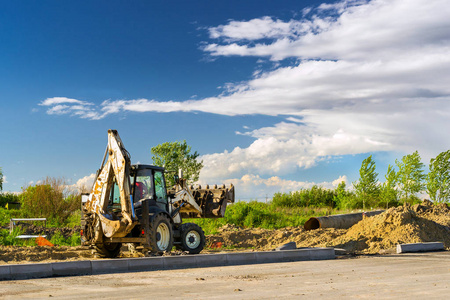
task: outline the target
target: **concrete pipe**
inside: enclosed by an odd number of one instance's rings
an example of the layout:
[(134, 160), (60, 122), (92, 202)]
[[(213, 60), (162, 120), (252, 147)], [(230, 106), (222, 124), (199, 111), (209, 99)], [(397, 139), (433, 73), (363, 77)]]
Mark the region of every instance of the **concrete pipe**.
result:
[(375, 216), (385, 211), (383, 210), (378, 210), (374, 211), (348, 214), (335, 215), (320, 217), (313, 217), (308, 220), (304, 225), (304, 230), (311, 230), (321, 228), (328, 228), (347, 229), (349, 228), (363, 219), (363, 213), (366, 217)]

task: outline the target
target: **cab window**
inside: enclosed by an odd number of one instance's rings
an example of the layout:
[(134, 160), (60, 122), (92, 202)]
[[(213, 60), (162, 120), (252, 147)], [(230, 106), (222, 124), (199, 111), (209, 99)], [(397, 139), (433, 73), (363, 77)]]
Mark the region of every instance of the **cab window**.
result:
[(167, 199), (166, 188), (165, 184), (164, 179), (163, 173), (160, 171), (155, 171), (154, 176), (155, 186), (155, 190), (156, 198), (157, 202), (167, 203)]
[(111, 189), (110, 190), (110, 195), (108, 203), (108, 207), (114, 211), (122, 209), (121, 208), (120, 195), (120, 191), (119, 186), (118, 186), (116, 181), (114, 179), (114, 183)]
[(134, 197), (133, 195), (134, 202), (136, 202), (142, 199), (147, 199), (151, 198), (152, 190), (152, 177), (151, 170), (149, 169), (142, 169), (144, 170), (139, 170), (136, 176), (134, 187)]

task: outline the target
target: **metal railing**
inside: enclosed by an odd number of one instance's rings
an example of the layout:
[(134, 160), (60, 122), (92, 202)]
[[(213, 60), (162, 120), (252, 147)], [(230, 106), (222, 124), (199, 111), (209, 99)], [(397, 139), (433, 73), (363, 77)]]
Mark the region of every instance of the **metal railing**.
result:
[[(10, 220), (10, 234), (13, 232), (14, 226), (18, 225), (15, 223), (17, 222), (21, 222), (36, 221), (40, 221), (44, 222), (44, 227), (46, 227), (46, 223), (47, 219), (45, 218), (13, 218), (11, 219)], [(46, 235), (20, 235), (15, 238), (27, 239), (32, 238), (42, 237), (46, 237)]]

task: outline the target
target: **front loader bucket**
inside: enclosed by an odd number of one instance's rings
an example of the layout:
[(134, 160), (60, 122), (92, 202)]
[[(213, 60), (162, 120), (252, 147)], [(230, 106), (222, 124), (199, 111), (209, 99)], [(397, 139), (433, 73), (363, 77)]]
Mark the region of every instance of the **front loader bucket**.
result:
[(234, 185), (222, 185), (207, 185), (202, 187), (201, 185), (190, 186), (189, 190), (196, 202), (202, 209), (202, 213), (199, 213), (195, 208), (188, 204), (187, 204), (180, 209), (181, 216), (184, 218), (220, 218), (224, 216), (226, 209), (227, 203), (234, 203), (235, 200)]

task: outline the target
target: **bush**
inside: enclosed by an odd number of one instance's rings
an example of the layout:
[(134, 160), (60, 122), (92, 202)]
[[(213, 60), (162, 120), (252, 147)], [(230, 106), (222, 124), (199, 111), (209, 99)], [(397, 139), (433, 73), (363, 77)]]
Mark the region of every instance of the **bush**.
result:
[(22, 216), (22, 214), (21, 210), (9, 210), (2, 208), (0, 208), (0, 226), (5, 226), (9, 225), (11, 217), (12, 218), (21, 218)]
[(22, 206), (21, 209), (26, 217), (45, 217), (51, 225), (60, 226), (66, 224), (68, 219), (74, 212), (80, 208), (81, 195), (69, 190), (67, 183), (62, 179), (56, 179), (47, 177), (43, 182), (34, 186), (30, 186), (24, 189), (20, 197)]
[(20, 201), (20, 199), (18, 195), (11, 193), (0, 193), (0, 207), (5, 207), (7, 203), (12, 203), (16, 202), (16, 203)]
[(24, 246), (27, 241), (23, 239), (17, 239), (16, 237), (21, 234), (21, 229), (19, 228), (14, 228), (13, 232), (11, 234), (8, 229), (0, 229), (0, 245), (13, 246)]
[(81, 238), (79, 233), (75, 233), (69, 237), (67, 238), (63, 238), (65, 237), (61, 234), (62, 233), (58, 231), (51, 237), (50, 242), (53, 244), (59, 246), (79, 246), (81, 243)]
[(228, 223), (243, 227), (257, 227), (269, 229), (276, 229), (291, 226), (302, 226), (308, 218), (305, 214), (294, 208), (279, 208), (273, 205), (255, 201), (250, 202), (239, 202), (229, 206), (224, 217), (226, 223)]
[(275, 207), (308, 207), (312, 206), (317, 207), (335, 207), (335, 201), (336, 191), (327, 189), (319, 186), (315, 185), (310, 189), (304, 189), (290, 193), (275, 193), (273, 198), (272, 203)]

